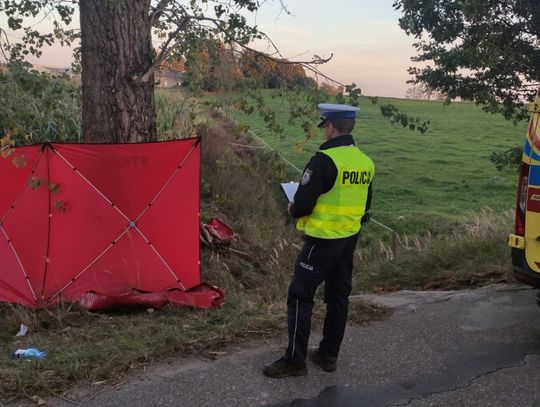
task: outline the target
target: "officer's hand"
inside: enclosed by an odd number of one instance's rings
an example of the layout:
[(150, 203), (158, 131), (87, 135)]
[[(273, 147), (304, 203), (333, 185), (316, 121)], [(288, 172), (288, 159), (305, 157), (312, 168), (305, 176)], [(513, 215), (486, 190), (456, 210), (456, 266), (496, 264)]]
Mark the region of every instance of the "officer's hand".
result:
[(288, 205), (287, 210), (290, 215), (290, 210), (293, 204), (293, 202), (289, 202)]
[(362, 217), (361, 220), (361, 224), (362, 224), (366, 223), (370, 221), (370, 214), (366, 212)]

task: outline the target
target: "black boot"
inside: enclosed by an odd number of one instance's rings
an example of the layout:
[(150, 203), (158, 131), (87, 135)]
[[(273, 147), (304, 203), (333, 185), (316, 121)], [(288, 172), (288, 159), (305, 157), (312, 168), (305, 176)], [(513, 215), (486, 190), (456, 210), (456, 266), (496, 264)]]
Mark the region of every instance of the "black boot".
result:
[(321, 354), (319, 348), (308, 351), (309, 359), (321, 367), (324, 371), (329, 372), (334, 372), (337, 367), (336, 363), (338, 358), (325, 356)]
[(294, 364), (289, 362), (283, 357), (278, 360), (272, 363), (265, 366), (262, 372), (267, 376), (273, 378), (284, 378), (290, 376), (303, 376), (307, 374), (307, 370), (306, 363)]

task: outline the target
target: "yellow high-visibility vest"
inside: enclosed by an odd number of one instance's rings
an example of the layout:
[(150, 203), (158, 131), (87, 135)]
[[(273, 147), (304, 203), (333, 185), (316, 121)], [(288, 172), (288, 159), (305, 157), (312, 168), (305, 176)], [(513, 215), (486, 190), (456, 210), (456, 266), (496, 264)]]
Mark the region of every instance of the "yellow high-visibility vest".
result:
[(337, 178), (331, 190), (319, 196), (311, 215), (300, 218), (297, 223), (297, 229), (312, 237), (327, 239), (333, 239), (349, 237), (359, 232), (361, 227), (360, 219), (364, 216), (369, 186), (374, 176), (374, 165), (372, 160), (355, 146), (342, 146), (319, 151), (332, 159), (338, 170)]

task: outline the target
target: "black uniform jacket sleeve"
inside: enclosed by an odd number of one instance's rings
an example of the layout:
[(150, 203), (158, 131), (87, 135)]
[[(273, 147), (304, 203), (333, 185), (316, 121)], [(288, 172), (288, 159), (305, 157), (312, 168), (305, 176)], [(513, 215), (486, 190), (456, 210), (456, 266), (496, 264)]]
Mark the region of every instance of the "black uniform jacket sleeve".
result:
[[(290, 209), (291, 215), (295, 218), (306, 216), (311, 214), (319, 196), (331, 190), (334, 185), (338, 171), (332, 159), (323, 153), (317, 152), (305, 167), (299, 187), (294, 197), (294, 202)], [(322, 144), (320, 148), (322, 150), (330, 148), (355, 144), (352, 136), (347, 135), (332, 139)], [(370, 208), (371, 202), (372, 188), (370, 183), (366, 205), (366, 211)]]

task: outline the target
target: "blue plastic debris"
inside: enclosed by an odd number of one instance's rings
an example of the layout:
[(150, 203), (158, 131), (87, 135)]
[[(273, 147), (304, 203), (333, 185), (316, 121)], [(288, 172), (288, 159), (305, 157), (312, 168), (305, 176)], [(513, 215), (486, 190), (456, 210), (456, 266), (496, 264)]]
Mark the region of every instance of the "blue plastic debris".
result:
[(20, 349), (16, 350), (13, 354), (13, 359), (23, 359), (28, 360), (33, 359), (37, 359), (41, 360), (47, 356), (48, 352), (44, 351), (41, 351), (35, 348), (29, 348), (27, 349)]

